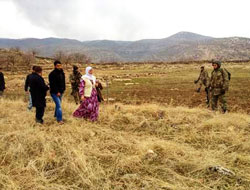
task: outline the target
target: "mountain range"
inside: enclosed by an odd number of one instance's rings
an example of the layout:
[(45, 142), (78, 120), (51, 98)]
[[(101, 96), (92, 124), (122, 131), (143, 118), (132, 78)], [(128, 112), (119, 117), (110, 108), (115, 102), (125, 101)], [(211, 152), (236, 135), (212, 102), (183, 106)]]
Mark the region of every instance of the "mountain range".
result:
[(39, 56), (52, 57), (56, 52), (61, 51), (68, 53), (74, 53), (78, 52), (86, 54), (94, 62), (136, 62), (153, 61), (157, 62), (164, 61), (170, 62), (175, 61), (192, 61), (216, 59), (225, 60), (250, 60), (250, 39), (241, 37), (217, 38), (201, 35), (189, 32), (180, 32), (169, 37), (161, 39), (147, 39), (136, 41), (113, 41), (109, 40), (81, 41), (71, 39), (51, 38), (38, 39), (34, 38), (18, 39), (12, 39), (0, 38), (0, 48), (4, 48), (19, 47), (21, 50), (26, 51), (33, 49), (37, 51)]

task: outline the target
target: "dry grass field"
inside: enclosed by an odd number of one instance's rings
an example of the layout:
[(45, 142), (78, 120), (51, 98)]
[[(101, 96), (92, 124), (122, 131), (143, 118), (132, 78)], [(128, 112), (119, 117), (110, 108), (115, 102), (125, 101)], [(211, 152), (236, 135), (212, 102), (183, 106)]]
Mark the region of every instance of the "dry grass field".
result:
[[(195, 92), (196, 86), (192, 83), (198, 77), (200, 64), (161, 64), (93, 65), (96, 76), (104, 81), (108, 78), (109, 86), (109, 98), (115, 99), (113, 101), (102, 103), (100, 107), (100, 116), (98, 122), (91, 122), (73, 118), (72, 113), (76, 108), (70, 93), (70, 87), (66, 91), (63, 103), (65, 125), (59, 126), (53, 117), (54, 106), (49, 97), (44, 119), (46, 124), (40, 125), (35, 123), (34, 118), (35, 113), (27, 111), (27, 104), (23, 87), (25, 77), (27, 73), (21, 72), (13, 74), (6, 72), (7, 89), (4, 96), (0, 101), (0, 189), (11, 190), (105, 190), (113, 189), (118, 190), (250, 190), (250, 115), (250, 92), (249, 88), (250, 80), (250, 63), (229, 63), (225, 66), (232, 74), (230, 91), (228, 95), (230, 113), (224, 114), (207, 109), (205, 103), (205, 92), (199, 94)], [(47, 67), (43, 74), (46, 79), (51, 68)], [(107, 87), (102, 92), (107, 99)], [(67, 79), (70, 71), (66, 71)]]

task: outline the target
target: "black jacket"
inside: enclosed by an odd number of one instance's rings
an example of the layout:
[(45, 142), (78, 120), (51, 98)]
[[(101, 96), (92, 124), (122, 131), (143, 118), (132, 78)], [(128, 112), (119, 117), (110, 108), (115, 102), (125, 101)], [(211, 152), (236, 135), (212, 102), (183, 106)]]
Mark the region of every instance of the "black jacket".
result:
[(49, 75), (50, 91), (50, 93), (57, 94), (59, 91), (59, 93), (63, 93), (64, 92), (66, 88), (65, 83), (65, 75), (63, 71), (63, 70), (54, 69)]
[(0, 74), (0, 91), (4, 91), (5, 87), (5, 84), (4, 75), (1, 71)]
[(25, 85), (24, 88), (26, 92), (28, 91), (28, 87), (30, 87), (30, 78), (33, 73), (29, 74), (28, 74), (25, 81)]
[(32, 97), (32, 101), (33, 107), (46, 107), (46, 101), (45, 96), (46, 98), (46, 93), (49, 88), (45, 83), (43, 78), (39, 75), (36, 73), (32, 73), (29, 80), (31, 96)]

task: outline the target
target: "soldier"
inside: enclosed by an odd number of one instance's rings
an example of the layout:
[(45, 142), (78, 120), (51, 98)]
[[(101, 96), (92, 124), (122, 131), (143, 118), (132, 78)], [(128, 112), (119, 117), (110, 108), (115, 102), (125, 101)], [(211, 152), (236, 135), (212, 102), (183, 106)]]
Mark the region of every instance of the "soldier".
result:
[(210, 86), (211, 90), (211, 100), (212, 110), (216, 110), (217, 108), (218, 100), (221, 104), (221, 105), (223, 113), (227, 112), (227, 108), (226, 93), (228, 91), (229, 87), (229, 79), (228, 72), (225, 71), (225, 69), (221, 68), (221, 62), (219, 61), (214, 61), (213, 60), (212, 65), (214, 69), (211, 74)]
[(0, 97), (2, 96), (5, 89), (5, 84), (4, 75), (1, 71), (2, 71), (2, 68), (0, 68)]
[(197, 90), (198, 94), (199, 93), (202, 87), (203, 84), (205, 86), (205, 90), (207, 97), (206, 103), (209, 105), (209, 83), (210, 79), (208, 73), (205, 69), (205, 66), (203, 65), (202, 64), (200, 74), (198, 79), (193, 82), (196, 84), (199, 82), (199, 88)]
[(81, 98), (79, 92), (79, 88), (80, 80), (82, 75), (81, 74), (78, 70), (78, 67), (77, 66), (73, 66), (73, 72), (70, 76), (70, 81), (72, 89), (71, 95), (73, 96), (76, 104), (80, 103)]

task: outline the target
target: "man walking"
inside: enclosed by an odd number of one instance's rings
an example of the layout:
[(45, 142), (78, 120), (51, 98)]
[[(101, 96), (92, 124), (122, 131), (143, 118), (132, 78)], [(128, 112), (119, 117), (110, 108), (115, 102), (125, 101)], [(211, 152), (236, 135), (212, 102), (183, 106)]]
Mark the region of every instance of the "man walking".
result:
[(73, 68), (73, 72), (70, 76), (70, 81), (72, 89), (71, 95), (73, 96), (76, 104), (80, 103), (81, 97), (80, 99), (79, 88), (80, 80), (82, 75), (81, 74), (78, 70), (78, 67), (74, 65)]
[(228, 73), (224, 70), (226, 69), (221, 68), (221, 62), (219, 61), (214, 61), (213, 60), (212, 65), (214, 69), (211, 74), (211, 78), (210, 82), (211, 92), (212, 97), (211, 100), (212, 110), (217, 110), (217, 108), (218, 100), (221, 104), (221, 106), (223, 113), (226, 113), (227, 111), (227, 105), (226, 94), (229, 88), (229, 80)]
[(195, 81), (194, 82), (196, 85), (199, 81), (199, 88), (197, 90), (198, 94), (199, 93), (202, 87), (203, 84), (205, 88), (205, 90), (207, 97), (206, 103), (209, 105), (209, 83), (210, 79), (207, 71), (206, 70), (204, 65), (202, 65), (201, 68), (200, 74), (198, 79)]
[(0, 68), (0, 98), (2, 96), (5, 89), (5, 83), (4, 74), (2, 72), (2, 68)]
[(55, 61), (54, 64), (54, 70), (49, 74), (50, 92), (51, 95), (56, 107), (55, 108), (55, 116), (59, 124), (63, 124), (62, 115), (62, 107), (61, 109), (62, 97), (64, 92), (66, 88), (65, 83), (65, 75), (62, 68), (62, 65), (60, 61)]
[(35, 108), (36, 106), (36, 122), (42, 124), (44, 123), (43, 118), (46, 105), (46, 98), (45, 100), (46, 94), (49, 88), (45, 83), (43, 78), (42, 77), (42, 69), (40, 66), (36, 66), (34, 69), (34, 73), (29, 77), (29, 81), (30, 91), (32, 98), (32, 104)]
[(26, 77), (25, 84), (24, 88), (26, 93), (28, 94), (29, 99), (28, 106), (28, 110), (31, 110), (33, 106), (32, 105), (32, 99), (30, 91), (30, 80), (31, 76), (35, 74), (35, 67), (37, 66), (33, 66), (32, 69), (32, 73), (27, 75)]

